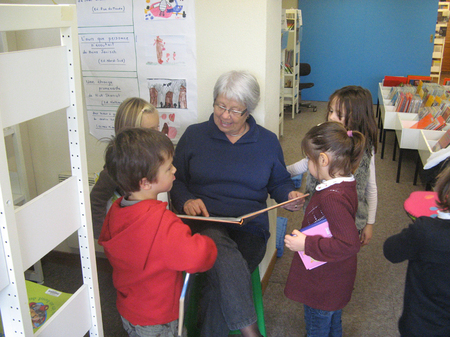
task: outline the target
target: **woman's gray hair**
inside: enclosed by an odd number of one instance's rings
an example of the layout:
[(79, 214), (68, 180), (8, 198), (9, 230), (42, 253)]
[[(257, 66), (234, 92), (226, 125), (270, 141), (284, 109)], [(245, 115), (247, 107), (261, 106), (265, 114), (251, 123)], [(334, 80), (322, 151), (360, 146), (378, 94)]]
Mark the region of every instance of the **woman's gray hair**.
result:
[(213, 94), (214, 102), (219, 95), (224, 95), (227, 99), (231, 99), (243, 104), (249, 113), (252, 113), (255, 109), (260, 99), (260, 87), (255, 77), (247, 71), (230, 71), (221, 75), (216, 82)]

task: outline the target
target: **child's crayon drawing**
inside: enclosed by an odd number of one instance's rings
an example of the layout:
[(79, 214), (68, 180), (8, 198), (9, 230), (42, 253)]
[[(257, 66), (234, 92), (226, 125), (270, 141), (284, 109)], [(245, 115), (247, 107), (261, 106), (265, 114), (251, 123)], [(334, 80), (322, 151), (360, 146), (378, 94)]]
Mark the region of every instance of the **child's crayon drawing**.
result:
[(148, 4), (145, 9), (145, 20), (166, 19), (178, 19), (186, 17), (186, 12), (183, 5), (179, 5), (179, 1), (181, 4), (184, 0), (162, 0), (158, 1), (150, 0), (145, 0)]
[(148, 79), (149, 97), (149, 102), (159, 109), (169, 108), (180, 109), (187, 109), (187, 94), (186, 79)]
[(184, 65), (186, 60), (186, 52), (187, 48), (185, 36), (181, 35), (158, 35), (156, 36), (149, 36), (149, 43), (146, 50), (146, 65)]

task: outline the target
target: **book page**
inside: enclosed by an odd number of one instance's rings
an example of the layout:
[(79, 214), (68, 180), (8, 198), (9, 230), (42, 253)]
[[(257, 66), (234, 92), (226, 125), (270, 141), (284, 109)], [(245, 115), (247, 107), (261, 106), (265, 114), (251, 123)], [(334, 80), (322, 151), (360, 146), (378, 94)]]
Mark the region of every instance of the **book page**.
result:
[(177, 216), (183, 219), (188, 219), (206, 221), (218, 222), (227, 223), (233, 223), (243, 225), (257, 216), (268, 211), (304, 198), (310, 194), (304, 194), (302, 196), (288, 200), (284, 202), (271, 206), (255, 212), (249, 213), (240, 217), (214, 217), (194, 216), (182, 214), (177, 214)]

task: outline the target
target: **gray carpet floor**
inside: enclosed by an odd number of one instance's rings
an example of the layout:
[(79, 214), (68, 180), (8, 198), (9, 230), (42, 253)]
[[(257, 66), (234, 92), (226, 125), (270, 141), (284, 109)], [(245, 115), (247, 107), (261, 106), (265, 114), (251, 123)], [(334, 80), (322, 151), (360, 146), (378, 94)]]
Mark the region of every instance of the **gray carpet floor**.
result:
[[(364, 247), (358, 255), (358, 268), (356, 284), (351, 301), (344, 310), (343, 317), (344, 336), (353, 337), (381, 337), (398, 336), (397, 323), (402, 307), (406, 263), (394, 265), (388, 262), (383, 256), (382, 247), (384, 240), (391, 235), (398, 232), (411, 222), (403, 210), (403, 203), (412, 191), (426, 189), (424, 184), (413, 185), (416, 151), (405, 151), (402, 162), (402, 170), (399, 184), (395, 182), (397, 169), (398, 158), (393, 162), (394, 133), (390, 131), (387, 135), (384, 159), (380, 159), (381, 143), (376, 158), (376, 167), (378, 191), (378, 204), (377, 217), (372, 240), (368, 246)], [(286, 249), (282, 257), (278, 258), (263, 298), (267, 333), (268, 337), (284, 337), (305, 336), (305, 329), (303, 317), (303, 306), (286, 298), (283, 292), (293, 253)], [(318, 112), (303, 111), (291, 119), (291, 113), (287, 112), (284, 119), (284, 135), (280, 140), (285, 156), (286, 164), (290, 164), (302, 158), (300, 143), (303, 135), (313, 126), (323, 121), (326, 110), (326, 102), (314, 102), (318, 107)], [(61, 291), (73, 293), (82, 283), (78, 256), (68, 256), (52, 252), (42, 260), (46, 285)], [(104, 331), (105, 336), (110, 337), (127, 336), (123, 328), (115, 306), (115, 292), (111, 278), (111, 268), (106, 259), (98, 258), (97, 262)], [(303, 215), (301, 211), (292, 213), (282, 209), (277, 214), (288, 218), (287, 232), (300, 227)]]

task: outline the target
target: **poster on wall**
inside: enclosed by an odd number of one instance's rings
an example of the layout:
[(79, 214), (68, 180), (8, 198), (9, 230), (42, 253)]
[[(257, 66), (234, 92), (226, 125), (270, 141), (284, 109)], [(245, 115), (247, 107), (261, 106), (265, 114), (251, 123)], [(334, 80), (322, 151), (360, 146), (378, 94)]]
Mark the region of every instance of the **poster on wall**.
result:
[(160, 115), (160, 129), (176, 144), (187, 126), (197, 121), (196, 59), (195, 34), (194, 0), (77, 0), (77, 10), (79, 30), (79, 41), (84, 90), (90, 133), (99, 140), (109, 140), (114, 134), (114, 119), (116, 110), (122, 101), (129, 97), (139, 97), (148, 101), (156, 107)]

